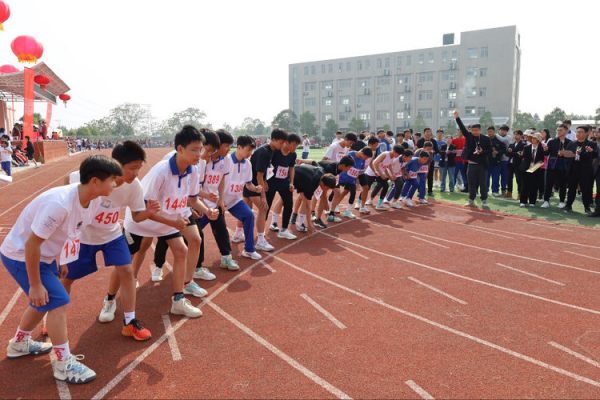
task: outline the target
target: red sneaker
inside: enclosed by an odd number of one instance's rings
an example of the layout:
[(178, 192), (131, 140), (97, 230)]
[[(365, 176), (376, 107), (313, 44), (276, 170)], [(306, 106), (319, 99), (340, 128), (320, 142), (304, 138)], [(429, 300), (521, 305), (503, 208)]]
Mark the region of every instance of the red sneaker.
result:
[(47, 328), (46, 324), (43, 325), (42, 334), (43, 336), (47, 336), (48, 335)]
[(136, 340), (141, 341), (149, 340), (151, 338), (151, 334), (149, 330), (144, 327), (140, 321), (134, 318), (130, 323), (124, 326), (122, 332), (124, 336), (132, 337)]

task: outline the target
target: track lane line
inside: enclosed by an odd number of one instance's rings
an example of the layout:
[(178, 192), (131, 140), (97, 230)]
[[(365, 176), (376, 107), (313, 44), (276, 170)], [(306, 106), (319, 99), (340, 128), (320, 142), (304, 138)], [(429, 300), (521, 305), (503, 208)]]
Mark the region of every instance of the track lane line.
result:
[(468, 304), (468, 303), (453, 296), (434, 287), (424, 283), (412, 277), (410, 277), (406, 278), (416, 283), (436, 292), (444, 296), (445, 296), (454, 301), (464, 305)]
[[(66, 381), (62, 381), (55, 378), (57, 388), (59, 395), (60, 400), (71, 400), (72, 398), (68, 385)], [(51, 361), (51, 364), (53, 371), (56, 367), (56, 363), (58, 362), (58, 358), (53, 350), (50, 350), (49, 356)], [(46, 343), (52, 343), (49, 337), (45, 339)]]
[(346, 250), (364, 259), (368, 260), (370, 258), (366, 256), (341, 244), (338, 244), (338, 246), (345, 250)]
[(559, 344), (555, 342), (551, 341), (547, 343), (554, 347), (578, 358), (596, 367), (596, 368), (600, 368), (600, 363), (597, 362), (581, 354)]
[(411, 380), (404, 382), (423, 399), (428, 400), (434, 400), (434, 397), (432, 396), (413, 381)]
[(600, 258), (598, 258), (590, 256), (577, 253), (565, 250), (564, 252), (567, 253), (574, 255), (575, 255), (586, 258), (592, 259), (598, 261), (600, 261)]
[(165, 334), (168, 336), (167, 339), (171, 352), (173, 361), (181, 361), (182, 357), (179, 349), (177, 341), (175, 337), (170, 318), (168, 314), (162, 314), (162, 318), (165, 329)]
[(347, 327), (330, 313), (317, 303), (314, 300), (304, 293), (300, 295), (300, 296), (321, 313), (340, 329), (346, 329)]
[(562, 286), (566, 286), (564, 285), (566, 284), (559, 282), (543, 277), (536, 274), (525, 271), (512, 267), (500, 263), (496, 263), (498, 266), (511, 270), (540, 279), (548, 282), (551, 283)]
[(23, 293), (23, 290), (19, 287), (15, 292), (12, 297), (11, 299), (4, 309), (0, 315), (0, 325), (1, 327), (3, 323), (6, 318), (14, 306), (21, 293)]
[(424, 242), (428, 244), (437, 246), (442, 248), (449, 249), (449, 247), (435, 243), (425, 239), (421, 238), (417, 236), (410, 236), (413, 238)]

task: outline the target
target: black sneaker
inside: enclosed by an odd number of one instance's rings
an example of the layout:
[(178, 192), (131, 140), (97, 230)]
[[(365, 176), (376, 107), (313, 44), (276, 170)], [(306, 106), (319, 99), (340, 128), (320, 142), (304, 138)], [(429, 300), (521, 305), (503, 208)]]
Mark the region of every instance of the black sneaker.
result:
[(596, 211), (594, 211), (594, 212), (587, 215), (589, 217), (600, 217), (600, 209), (596, 209)]
[(465, 193), (469, 193), (469, 192), (468, 188), (465, 188), (463, 189), (459, 192)]
[(270, 226), (270, 230), (275, 231), (279, 231), (279, 229), (276, 222), (274, 224), (273, 222)]
[(585, 208), (584, 213), (585, 211), (585, 214), (589, 216), (590, 214), (591, 216), (592, 212), (590, 208)]
[(565, 211), (572, 211), (572, 206), (566, 205), (564, 206), (566, 207), (564, 207), (560, 210)]
[(297, 214), (292, 214), (291, 218), (289, 223), (292, 224), (296, 224)]
[(296, 227), (297, 232), (307, 232), (307, 228), (305, 224), (303, 224), (301, 225)]
[(428, 197), (434, 197), (434, 193), (431, 191), (428, 192)]
[(325, 224), (324, 223), (321, 219), (316, 219), (318, 220), (315, 220), (313, 224), (318, 227), (323, 228), (327, 228), (327, 225)]

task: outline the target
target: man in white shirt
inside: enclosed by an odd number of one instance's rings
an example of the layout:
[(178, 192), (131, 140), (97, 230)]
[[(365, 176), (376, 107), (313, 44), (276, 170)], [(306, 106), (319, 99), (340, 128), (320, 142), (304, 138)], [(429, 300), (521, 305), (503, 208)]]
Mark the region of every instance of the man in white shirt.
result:
[(0, 143), (1, 145), (0, 150), (1, 166), (5, 173), (10, 177), (11, 175), (11, 166), (13, 150), (8, 141), (3, 139)]
[(302, 147), (303, 145), (302, 159), (307, 159), (310, 151), (310, 142), (307, 134), (305, 134), (304, 133), (303, 138)]
[(335, 133), (336, 137), (336, 138), (332, 140), (332, 144), (334, 144), (343, 140), (342, 135), (343, 137), (343, 133), (342, 131), (338, 131)]

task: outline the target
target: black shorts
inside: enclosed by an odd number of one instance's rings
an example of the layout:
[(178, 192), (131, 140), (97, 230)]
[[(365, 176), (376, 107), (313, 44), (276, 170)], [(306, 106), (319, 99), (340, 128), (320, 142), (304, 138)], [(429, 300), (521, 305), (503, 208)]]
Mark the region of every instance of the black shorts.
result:
[(367, 175), (363, 173), (358, 176), (358, 180), (361, 187), (368, 186)]
[(252, 191), (248, 190), (244, 185), (243, 192), (243, 197), (249, 198), (252, 197), (258, 197), (262, 194)]
[(345, 189), (349, 191), (355, 191), (356, 189), (356, 184), (354, 183), (341, 183), (341, 186)]
[[(133, 255), (137, 253), (140, 249), (142, 240), (145, 237), (134, 234), (123, 229), (123, 233), (126, 239), (130, 254)], [(172, 234), (167, 235), (158, 237), (159, 240), (167, 241), (174, 238), (183, 237), (183, 232), (179, 231)], [(188, 218), (189, 222), (188, 226), (196, 224), (195, 220), (191, 214)]]

